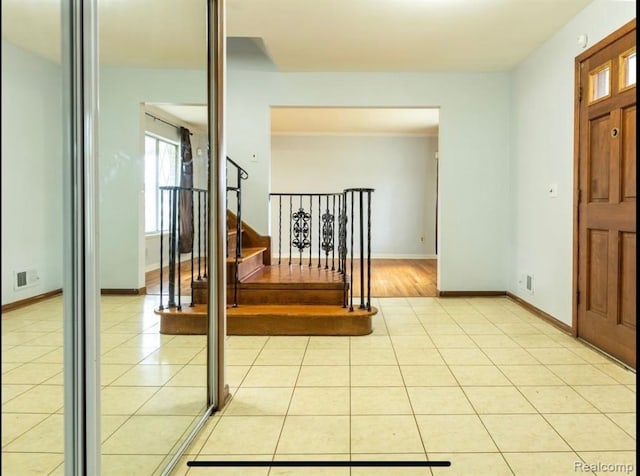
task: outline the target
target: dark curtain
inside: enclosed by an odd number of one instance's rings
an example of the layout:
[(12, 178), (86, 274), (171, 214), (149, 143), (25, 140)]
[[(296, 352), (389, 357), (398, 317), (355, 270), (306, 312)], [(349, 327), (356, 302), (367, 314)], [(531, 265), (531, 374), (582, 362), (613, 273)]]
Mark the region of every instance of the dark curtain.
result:
[[(194, 231), (193, 228), (193, 190), (181, 190), (179, 203), (180, 207), (179, 240), (179, 249), (180, 253), (188, 253), (192, 252)], [(181, 157), (181, 162), (180, 187), (193, 188), (193, 165), (191, 144), (190, 137), (191, 133), (187, 128), (180, 127)]]

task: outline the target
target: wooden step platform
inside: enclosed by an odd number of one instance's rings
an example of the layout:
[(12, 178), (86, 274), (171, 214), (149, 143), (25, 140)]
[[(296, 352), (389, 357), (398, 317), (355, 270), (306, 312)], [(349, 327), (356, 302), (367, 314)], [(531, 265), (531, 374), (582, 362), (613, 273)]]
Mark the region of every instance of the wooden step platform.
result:
[[(355, 308), (352, 312), (347, 308), (329, 305), (247, 305), (227, 309), (227, 335), (293, 335), (354, 336), (370, 334), (373, 330), (371, 317), (379, 311), (374, 307), (370, 310)], [(207, 333), (206, 306), (198, 304), (192, 307), (187, 305), (180, 311), (174, 309), (154, 311), (160, 316), (160, 334), (181, 334), (202, 335)]]
[(330, 283), (342, 283), (342, 275), (336, 270), (327, 269), (323, 266), (319, 267), (315, 265), (310, 266), (306, 264), (301, 265), (296, 263), (292, 264), (273, 264), (262, 268), (255, 273), (248, 279), (243, 282), (248, 283), (258, 284), (273, 283), (315, 283), (319, 284)]
[[(341, 275), (336, 271), (322, 267), (293, 264), (277, 264), (259, 268), (240, 281), (238, 288), (238, 304), (243, 305), (330, 305), (342, 306), (344, 290), (345, 284)], [(227, 288), (227, 303), (234, 303), (234, 285), (230, 282)]]
[[(237, 289), (239, 306), (231, 307), (234, 300), (234, 286), (231, 281), (227, 286), (227, 335), (328, 335), (349, 336), (366, 335), (372, 332), (372, 316), (377, 313), (377, 309), (366, 310), (356, 307), (352, 312), (343, 307), (344, 290), (350, 287), (343, 280), (343, 274), (320, 265), (295, 264), (263, 265), (264, 247), (244, 248), (242, 257), (238, 263), (240, 281)], [(161, 317), (160, 334), (206, 334), (206, 303), (208, 296), (208, 280), (204, 278), (193, 282), (194, 306), (185, 305), (180, 312), (174, 309), (154, 311)], [(227, 258), (227, 272), (232, 275), (235, 265), (235, 258)]]
[(305, 306), (295, 305), (250, 305), (227, 309), (227, 335), (312, 335), (335, 336), (350, 336), (369, 335), (373, 330), (371, 317), (377, 313), (377, 309), (372, 307), (371, 311), (355, 308), (350, 312), (348, 308), (329, 305), (309, 305)]
[(207, 334), (208, 330), (206, 315), (207, 311), (207, 304), (198, 304), (191, 306), (187, 304), (182, 306), (181, 311), (175, 308), (163, 309), (164, 310), (155, 309), (154, 313), (160, 316), (160, 334), (175, 335), (203, 335)]

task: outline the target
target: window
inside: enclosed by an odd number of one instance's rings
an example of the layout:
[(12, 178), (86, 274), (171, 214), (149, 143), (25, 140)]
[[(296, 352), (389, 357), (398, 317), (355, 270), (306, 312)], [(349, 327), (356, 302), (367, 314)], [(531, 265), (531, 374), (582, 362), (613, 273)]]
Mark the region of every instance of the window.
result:
[[(161, 209), (160, 201), (161, 197), (159, 186), (179, 186), (179, 144), (150, 134), (145, 134), (145, 234), (156, 233), (160, 232), (161, 221), (160, 217)], [(168, 219), (169, 215), (168, 204), (164, 203), (162, 224), (164, 229), (168, 229)]]
[(610, 62), (608, 62), (593, 70), (595, 71), (590, 72), (589, 80), (590, 90), (589, 99), (591, 103), (609, 96), (611, 91), (610, 76), (611, 67)]
[(636, 49), (635, 47), (620, 56), (620, 70), (621, 74), (620, 83), (620, 91), (635, 86), (636, 82)]

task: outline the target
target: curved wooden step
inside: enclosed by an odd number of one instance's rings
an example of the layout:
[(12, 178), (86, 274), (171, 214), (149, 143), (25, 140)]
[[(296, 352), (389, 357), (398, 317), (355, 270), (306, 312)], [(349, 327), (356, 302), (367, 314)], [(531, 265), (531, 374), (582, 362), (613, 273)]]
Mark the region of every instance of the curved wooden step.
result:
[(160, 334), (177, 335), (203, 335), (207, 334), (208, 328), (206, 316), (207, 316), (207, 304), (196, 304), (193, 306), (187, 305), (182, 306), (181, 311), (176, 308), (158, 309), (154, 309), (154, 313), (160, 316)]
[[(227, 308), (227, 335), (293, 335), (354, 336), (370, 334), (373, 330), (371, 317), (379, 311), (374, 307), (369, 310), (356, 308), (352, 311), (339, 306), (319, 305), (252, 305)], [(160, 318), (160, 333), (172, 335), (188, 334), (195, 335), (207, 334), (206, 305), (198, 305), (191, 306), (187, 305), (180, 310), (174, 308), (154, 311)]]
[(325, 305), (250, 305), (227, 309), (227, 335), (311, 335), (334, 336), (351, 336), (368, 335), (373, 331), (372, 322), (372, 316), (379, 312), (372, 306), (371, 311), (356, 308), (352, 311), (339, 306)]

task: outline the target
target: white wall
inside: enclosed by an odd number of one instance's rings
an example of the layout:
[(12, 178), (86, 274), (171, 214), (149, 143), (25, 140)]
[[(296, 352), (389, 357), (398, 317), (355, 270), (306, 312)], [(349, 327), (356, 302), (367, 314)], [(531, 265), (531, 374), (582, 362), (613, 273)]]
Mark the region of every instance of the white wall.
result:
[[(511, 73), (289, 73), (267, 72), (229, 60), (227, 84), (227, 153), (250, 172), (245, 194), (245, 218), (256, 230), (266, 233), (269, 227), (268, 196), (270, 189), (271, 154), (269, 113), (271, 106), (396, 107), (440, 107), (439, 166), (439, 286), (441, 290), (510, 290), (565, 322), (571, 322), (571, 213), (573, 118), (573, 59), (581, 52), (575, 39), (586, 32), (592, 43), (635, 16), (635, 3), (609, 0), (596, 0)], [(52, 127), (59, 115), (59, 73), (54, 66), (3, 44), (3, 152), (3, 252), (3, 303), (27, 296), (13, 296), (8, 288), (14, 267), (36, 265), (51, 270), (38, 293), (60, 286), (60, 241), (60, 210), (60, 200), (54, 197), (61, 187), (49, 181), (59, 175), (60, 132)], [(107, 288), (138, 288), (144, 285), (145, 254), (144, 231), (141, 102), (204, 104), (206, 99), (206, 71), (101, 68), (100, 101), (100, 220), (101, 286)], [(27, 144), (42, 173), (38, 174), (24, 162), (9, 163), (8, 159)], [(523, 295), (516, 280), (522, 271), (535, 275), (535, 295)], [(26, 190), (33, 194), (18, 215), (15, 211), (15, 193)], [(548, 183), (559, 183), (559, 197), (551, 200), (544, 195)], [(19, 181), (29, 171), (37, 183)]]
[[(572, 317), (573, 175), (574, 103), (575, 57), (583, 52), (577, 42), (578, 35), (587, 34), (590, 46), (635, 17), (635, 3), (609, 0), (596, 0), (581, 12), (512, 72), (512, 152), (510, 178), (511, 185), (510, 200), (511, 204), (510, 255), (508, 290), (570, 326)], [(534, 275), (534, 294), (529, 294), (519, 282), (523, 273)], [(547, 186), (558, 183), (558, 198), (552, 198), (547, 195)]]
[[(2, 40), (2, 266), (2, 305), (62, 288), (62, 87), (60, 66)], [(26, 268), (36, 268), (40, 277), (37, 285), (15, 291), (13, 285), (15, 281), (14, 272)]]
[[(437, 137), (370, 135), (273, 135), (271, 142), (271, 192), (290, 193), (336, 193), (350, 187), (375, 188), (372, 198), (372, 256), (392, 258), (420, 258), (435, 257), (436, 161)], [(272, 201), (271, 237), (276, 241), (278, 233), (277, 199)], [(285, 220), (283, 236), (287, 234), (289, 220)], [(316, 235), (318, 230), (314, 223)], [(288, 235), (282, 238), (288, 240)]]
[(143, 169), (144, 149), (144, 115), (142, 103), (206, 104), (206, 71), (146, 69), (103, 67), (100, 71), (100, 122), (99, 126), (100, 180), (100, 284), (102, 288), (135, 289), (144, 287), (146, 262), (145, 257), (144, 218), (144, 173)]
[[(444, 290), (505, 290), (507, 286), (507, 254), (509, 209), (508, 198), (510, 114), (510, 82), (508, 73), (447, 74), (443, 73), (271, 73), (246, 69), (230, 60), (227, 85), (228, 91), (227, 153), (250, 171), (251, 178), (248, 184), (247, 200), (256, 206), (246, 210), (245, 216), (248, 223), (262, 233), (268, 232), (267, 196), (270, 191), (270, 106), (393, 107), (440, 107), (439, 164), (439, 289)], [(257, 154), (258, 162), (251, 162), (251, 153)]]

